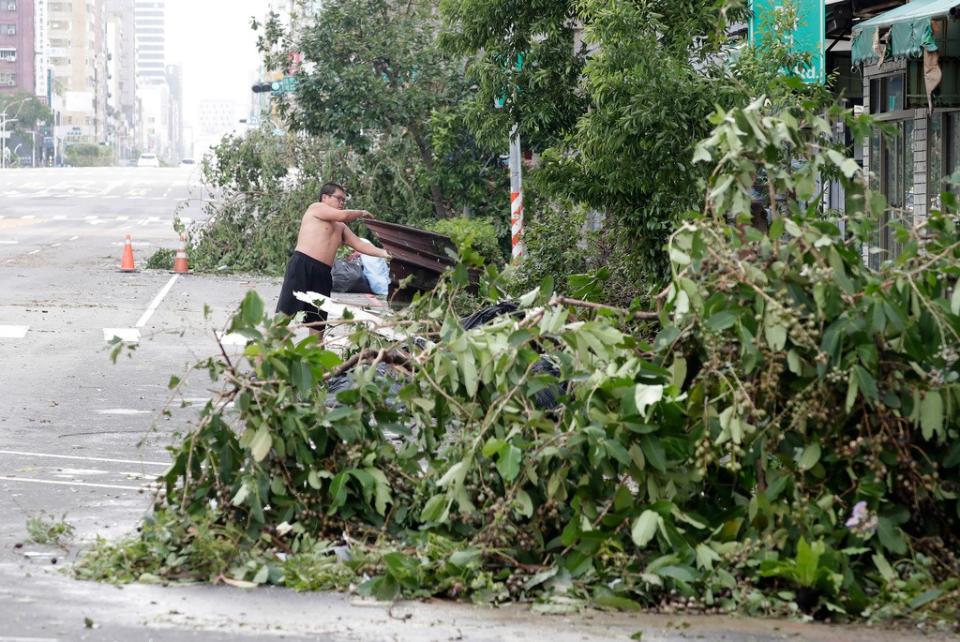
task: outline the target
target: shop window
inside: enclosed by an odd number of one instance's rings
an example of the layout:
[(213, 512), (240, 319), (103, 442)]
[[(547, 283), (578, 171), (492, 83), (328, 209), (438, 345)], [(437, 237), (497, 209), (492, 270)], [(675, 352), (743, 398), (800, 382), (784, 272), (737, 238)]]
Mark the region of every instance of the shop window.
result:
[(904, 109), (905, 87), (905, 75), (901, 73), (870, 80), (870, 113), (877, 114), (900, 111)]
[(912, 144), (914, 124), (911, 119), (895, 122), (896, 129), (893, 133), (887, 134), (877, 131), (872, 134), (870, 139), (871, 187), (880, 191), (886, 198), (888, 206), (880, 221), (874, 245), (880, 251), (871, 253), (869, 262), (872, 267), (878, 267), (881, 261), (897, 256), (901, 250), (893, 224), (913, 225), (915, 190), (914, 177), (913, 148)]

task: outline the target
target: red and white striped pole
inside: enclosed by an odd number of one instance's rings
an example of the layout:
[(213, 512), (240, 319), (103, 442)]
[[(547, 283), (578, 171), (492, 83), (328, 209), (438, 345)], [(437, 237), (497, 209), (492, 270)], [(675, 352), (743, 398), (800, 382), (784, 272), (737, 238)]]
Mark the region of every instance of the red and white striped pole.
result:
[(522, 159), (521, 146), (518, 125), (515, 124), (511, 132), (509, 160), (510, 164), (511, 192), (511, 221), (512, 259), (515, 263), (521, 260), (525, 253), (523, 238), (524, 228), (522, 178)]

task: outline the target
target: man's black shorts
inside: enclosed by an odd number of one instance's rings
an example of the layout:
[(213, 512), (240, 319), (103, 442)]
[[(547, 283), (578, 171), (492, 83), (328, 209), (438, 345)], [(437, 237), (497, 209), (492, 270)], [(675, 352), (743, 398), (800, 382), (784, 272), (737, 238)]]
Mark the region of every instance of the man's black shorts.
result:
[(327, 318), (327, 313), (306, 302), (301, 301), (294, 296), (294, 291), (311, 291), (330, 296), (332, 289), (332, 275), (330, 266), (296, 250), (289, 260), (279, 298), (276, 311), (292, 316), (301, 311), (305, 312), (305, 323), (325, 322)]

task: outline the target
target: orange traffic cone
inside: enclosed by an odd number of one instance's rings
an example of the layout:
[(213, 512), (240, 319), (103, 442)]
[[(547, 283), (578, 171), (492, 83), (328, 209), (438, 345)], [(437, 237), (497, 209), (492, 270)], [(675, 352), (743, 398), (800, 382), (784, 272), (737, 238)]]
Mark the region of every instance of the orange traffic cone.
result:
[(134, 260), (131, 236), (128, 234), (125, 239), (124, 247), (120, 269), (121, 272), (132, 272), (136, 271)]
[(181, 235), (180, 240), (180, 246), (176, 252), (173, 270), (174, 273), (182, 274), (190, 272), (189, 271), (188, 259), (186, 251), (186, 241), (185, 237)]

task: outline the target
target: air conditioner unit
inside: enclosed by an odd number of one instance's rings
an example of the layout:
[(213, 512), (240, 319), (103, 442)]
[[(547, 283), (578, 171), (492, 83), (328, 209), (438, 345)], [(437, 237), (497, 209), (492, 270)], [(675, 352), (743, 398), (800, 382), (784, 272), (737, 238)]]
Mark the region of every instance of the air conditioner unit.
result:
[(5, 81), (5, 84), (9, 86), (16, 86), (16, 81), (11, 79), (12, 80), (9, 80)]
[(7, 5), (7, 10), (10, 11), (16, 11), (17, 7), (16, 2), (9, 2)]

